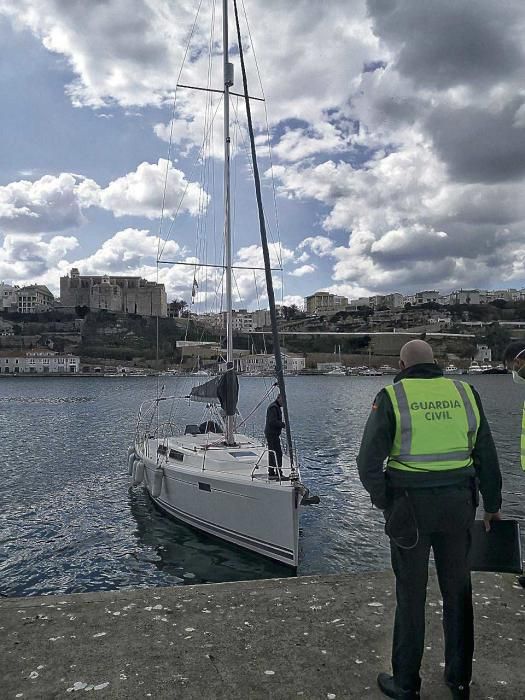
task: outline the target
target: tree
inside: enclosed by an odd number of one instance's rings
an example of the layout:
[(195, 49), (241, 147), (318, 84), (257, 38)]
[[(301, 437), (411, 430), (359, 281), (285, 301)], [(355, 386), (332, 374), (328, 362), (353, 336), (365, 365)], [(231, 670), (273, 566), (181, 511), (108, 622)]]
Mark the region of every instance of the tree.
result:
[(292, 304), (289, 308), (289, 315), (290, 319), (292, 319), (296, 318), (299, 312), (299, 310), (296, 304)]
[(188, 305), (186, 301), (182, 299), (174, 299), (169, 305), (172, 311), (175, 316), (182, 316), (184, 311)]
[(292, 307), (287, 306), (282, 304), (281, 308), (281, 312), (283, 319), (287, 321), (292, 319), (293, 317)]
[(494, 323), (487, 327), (485, 337), (484, 339), (486, 343), (492, 351), (494, 360), (502, 360), (504, 350), (511, 340), (511, 335), (508, 329), (499, 325), (499, 323)]
[(90, 309), (89, 307), (84, 305), (82, 306), (78, 305), (80, 306), (75, 306), (75, 311), (78, 318), (84, 319), (88, 313), (89, 313)]

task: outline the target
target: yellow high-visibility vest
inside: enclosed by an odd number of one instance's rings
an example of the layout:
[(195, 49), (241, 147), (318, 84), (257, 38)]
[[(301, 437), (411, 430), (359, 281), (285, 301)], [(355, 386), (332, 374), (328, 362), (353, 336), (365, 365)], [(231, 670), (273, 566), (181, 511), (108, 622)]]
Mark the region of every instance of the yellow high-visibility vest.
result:
[[(409, 471), (440, 471), (470, 467), (473, 463), (472, 454), (480, 424), (480, 415), (472, 389), (466, 382), (440, 377), (432, 379), (405, 379), (385, 388), (392, 402), (396, 421), (396, 430), (393, 446), (387, 464), (387, 468)], [(524, 452), (525, 437), (522, 437), (522, 461)]]

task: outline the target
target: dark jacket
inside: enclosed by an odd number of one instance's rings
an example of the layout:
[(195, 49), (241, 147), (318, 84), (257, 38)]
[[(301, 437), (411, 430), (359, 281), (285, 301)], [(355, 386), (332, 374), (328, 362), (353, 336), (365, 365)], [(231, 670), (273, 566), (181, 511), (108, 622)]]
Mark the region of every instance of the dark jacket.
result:
[[(488, 422), (484, 413), (480, 397), (476, 390), (472, 387), (480, 416), (480, 424), (475, 445), (472, 453), (474, 466), (461, 469), (416, 473), (391, 469), (384, 470), (383, 465), (390, 454), (394, 441), (396, 426), (394, 410), (388, 393), (383, 388), (376, 397), (365, 428), (357, 461), (359, 475), (365, 489), (369, 492), (373, 504), (382, 509), (386, 508), (393, 488), (423, 488), (456, 485), (477, 478), (483, 499), (484, 507), (487, 512), (497, 512), (501, 506), (501, 476), (497, 454)], [(436, 364), (420, 364), (412, 366), (401, 372), (395, 377), (394, 383), (406, 378), (430, 379), (442, 376), (442, 371)]]
[(266, 414), (265, 435), (267, 437), (279, 437), (281, 433), (281, 430), (286, 426), (282, 420), (282, 410), (276, 400), (268, 406)]

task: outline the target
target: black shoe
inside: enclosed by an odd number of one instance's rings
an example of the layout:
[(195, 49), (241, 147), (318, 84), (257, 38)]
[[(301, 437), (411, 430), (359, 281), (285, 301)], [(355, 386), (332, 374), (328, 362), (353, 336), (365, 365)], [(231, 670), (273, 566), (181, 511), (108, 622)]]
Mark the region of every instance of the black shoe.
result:
[(290, 480), (290, 477), (285, 475), (281, 472), (277, 473), (274, 469), (269, 469), (268, 474), (268, 476), (269, 480), (274, 481), (286, 481)]
[(468, 684), (463, 685), (459, 685), (455, 686), (448, 684), (448, 686), (451, 692), (452, 698), (455, 700), (468, 700), (470, 697), (470, 688)]
[(519, 576), (517, 580), (517, 581), (521, 586), (525, 588), (525, 576)]
[(415, 700), (421, 697), (419, 690), (404, 690), (398, 687), (395, 682), (393, 676), (386, 673), (380, 673), (377, 678), (377, 682), (380, 689), (385, 696), (399, 700)]

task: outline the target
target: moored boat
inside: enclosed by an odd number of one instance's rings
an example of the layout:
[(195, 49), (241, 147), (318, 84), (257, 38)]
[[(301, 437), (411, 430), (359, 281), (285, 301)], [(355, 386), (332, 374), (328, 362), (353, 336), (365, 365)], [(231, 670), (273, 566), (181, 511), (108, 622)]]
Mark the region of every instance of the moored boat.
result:
[[(232, 310), (232, 240), (230, 218), (230, 134), (229, 123), (230, 89), (234, 81), (233, 65), (229, 61), (228, 2), (223, 0), (223, 54), (224, 164), (224, 264), (211, 266), (222, 268), (225, 280), (226, 363), (224, 373), (194, 387), (187, 396), (163, 396), (162, 391), (140, 408), (134, 444), (128, 451), (128, 470), (134, 487), (143, 484), (156, 505), (169, 515), (208, 534), (292, 567), (297, 567), (299, 556), (299, 513), (301, 506), (319, 502), (318, 496), (309, 496), (308, 488), (303, 484), (291, 435), (282, 357), (277, 326), (277, 318), (255, 145), (244, 66), (243, 49), (237, 15), (238, 54), (242, 70), (245, 101), (252, 156), (251, 168), (255, 182), (267, 294), (271, 320), (276, 382), (281, 396), (287, 449), (276, 475), (269, 475), (276, 456), (263, 441), (250, 437), (243, 432), (244, 423), (237, 409), (239, 384), (234, 366)], [(192, 423), (177, 417), (173, 407), (181, 399), (185, 407), (188, 399), (206, 404), (199, 423)], [(196, 370), (193, 376), (206, 376), (208, 372)], [(192, 298), (198, 286), (194, 276)], [(264, 394), (262, 402), (270, 396), (271, 389)]]

